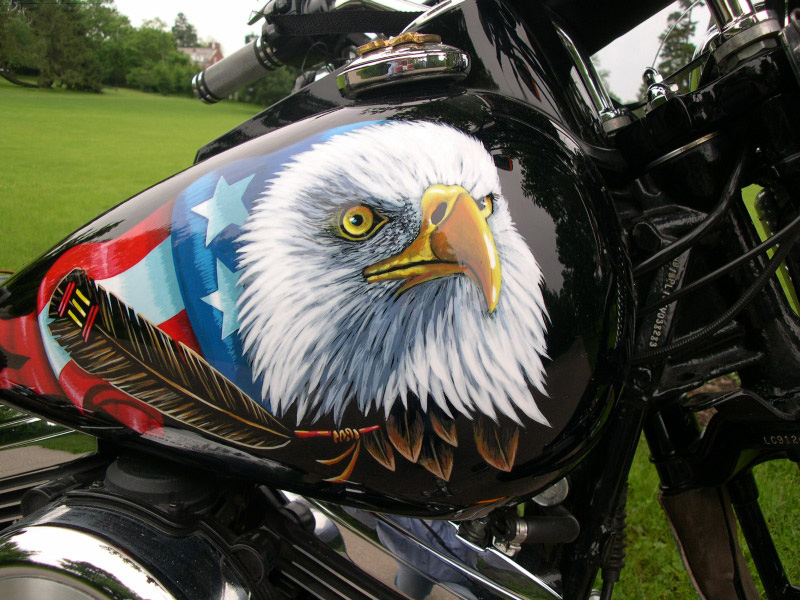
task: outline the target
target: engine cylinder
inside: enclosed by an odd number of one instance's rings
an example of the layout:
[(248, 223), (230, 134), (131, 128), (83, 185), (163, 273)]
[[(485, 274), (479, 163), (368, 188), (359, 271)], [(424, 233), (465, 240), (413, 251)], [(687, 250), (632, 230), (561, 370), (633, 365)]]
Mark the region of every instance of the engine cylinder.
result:
[(58, 503), (17, 523), (0, 538), (0, 598), (48, 598), (54, 600), (127, 600), (145, 598), (156, 600), (201, 600), (219, 599), (244, 600), (251, 597), (246, 581), (219, 543), (201, 531), (194, 530), (179, 534), (168, 530), (154, 519), (128, 512), (117, 506), (67, 506)]

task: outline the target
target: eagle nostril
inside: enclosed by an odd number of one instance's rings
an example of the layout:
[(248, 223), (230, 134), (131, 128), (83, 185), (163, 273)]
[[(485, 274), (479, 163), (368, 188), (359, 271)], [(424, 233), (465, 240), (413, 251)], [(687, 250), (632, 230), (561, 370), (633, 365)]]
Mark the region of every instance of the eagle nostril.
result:
[(446, 214), (447, 210), (447, 203), (443, 202), (436, 207), (431, 216), (431, 223), (434, 225), (438, 225), (444, 218)]

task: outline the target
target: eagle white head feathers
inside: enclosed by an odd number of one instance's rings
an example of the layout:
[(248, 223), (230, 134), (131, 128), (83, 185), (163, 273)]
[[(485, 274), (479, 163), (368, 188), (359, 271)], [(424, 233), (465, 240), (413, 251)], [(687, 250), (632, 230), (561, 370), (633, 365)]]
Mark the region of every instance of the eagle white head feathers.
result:
[(450, 417), (484, 415), (496, 421), (501, 414), (520, 424), (520, 414), (548, 425), (531, 394), (533, 388), (544, 394), (545, 308), (541, 291), (542, 276), (538, 264), (512, 222), (493, 160), (479, 141), (449, 126), (422, 122), (395, 122), (366, 126), (313, 146), (286, 164), (257, 201), (239, 239), (242, 293), (238, 306), (243, 343), (255, 376), (263, 379), (262, 395), (279, 416), (295, 405), (298, 423), (332, 413), (338, 423), (345, 409), (354, 402), (365, 416), (376, 409), (388, 416), (393, 406), (416, 396), (424, 412), (431, 402)]

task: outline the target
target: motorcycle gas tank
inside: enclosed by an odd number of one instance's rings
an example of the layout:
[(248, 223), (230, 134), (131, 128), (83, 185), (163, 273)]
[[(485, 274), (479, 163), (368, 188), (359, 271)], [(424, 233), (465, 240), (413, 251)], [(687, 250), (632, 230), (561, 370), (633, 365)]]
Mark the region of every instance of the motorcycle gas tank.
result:
[(305, 494), (379, 510), (415, 515), (468, 517), (537, 490), (560, 478), (590, 447), (613, 403), (627, 355), (630, 285), (612, 211), (589, 164), (568, 134), (542, 115), (491, 94), (468, 94), (421, 103), (346, 107), (286, 127), (215, 156), (134, 197), (83, 228), (2, 287), (0, 339), (6, 367), (0, 373), (0, 397), (20, 407), (113, 441)]

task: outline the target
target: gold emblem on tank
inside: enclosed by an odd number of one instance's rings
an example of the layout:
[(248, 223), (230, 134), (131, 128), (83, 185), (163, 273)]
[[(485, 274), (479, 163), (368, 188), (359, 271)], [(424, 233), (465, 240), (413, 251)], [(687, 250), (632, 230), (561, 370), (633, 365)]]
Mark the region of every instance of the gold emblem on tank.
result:
[(376, 50), (388, 47), (393, 47), (408, 44), (441, 43), (441, 36), (434, 34), (424, 34), (413, 32), (408, 32), (386, 39), (378, 39), (358, 47), (357, 50), (359, 57)]

